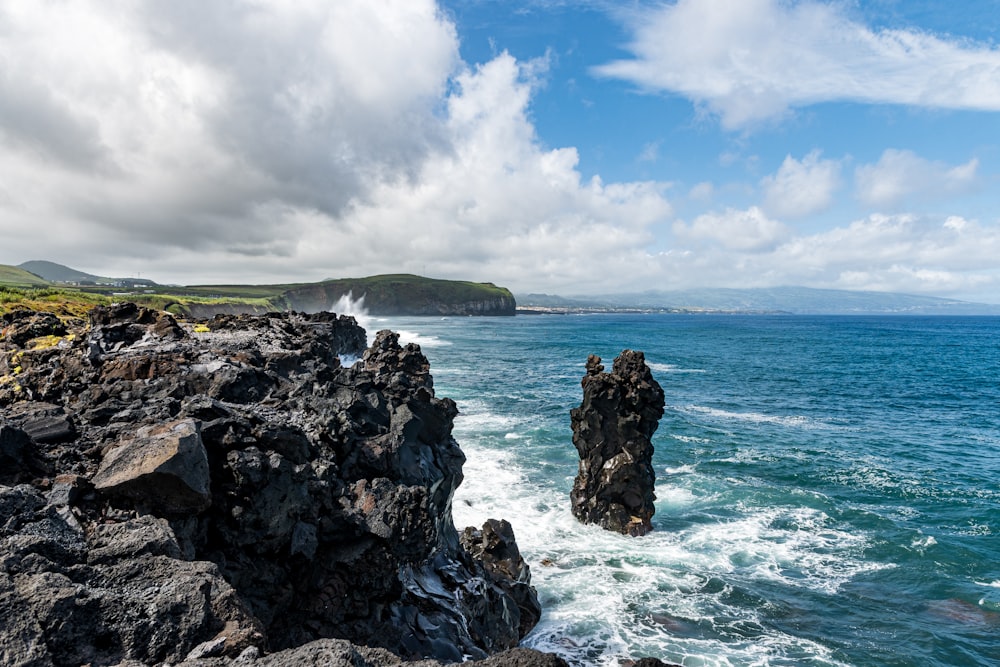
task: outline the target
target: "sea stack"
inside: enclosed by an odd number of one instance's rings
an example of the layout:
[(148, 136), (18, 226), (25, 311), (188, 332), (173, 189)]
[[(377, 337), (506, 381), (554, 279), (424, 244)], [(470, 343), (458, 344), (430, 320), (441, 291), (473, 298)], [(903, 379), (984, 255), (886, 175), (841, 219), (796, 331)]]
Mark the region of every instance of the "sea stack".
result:
[(644, 535), (652, 530), (655, 476), (651, 461), (653, 452), (651, 440), (664, 411), (664, 392), (652, 375), (641, 351), (625, 350), (614, 360), (612, 373), (605, 373), (600, 357), (590, 354), (586, 366), (586, 375), (582, 378), (583, 400), (580, 406), (571, 410), (573, 441), (581, 458), (571, 497), (573, 514), (582, 522), (597, 524), (608, 530), (634, 536)]

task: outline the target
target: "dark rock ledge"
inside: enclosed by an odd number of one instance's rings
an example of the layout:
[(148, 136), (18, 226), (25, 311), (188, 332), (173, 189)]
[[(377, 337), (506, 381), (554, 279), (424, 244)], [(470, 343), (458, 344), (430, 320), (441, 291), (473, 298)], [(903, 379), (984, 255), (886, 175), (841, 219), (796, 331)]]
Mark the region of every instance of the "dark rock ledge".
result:
[[(435, 395), (427, 361), (416, 345), (399, 346), (396, 334), (381, 331), (370, 349), (354, 319), (330, 314), (218, 317), (193, 328), (180, 326), (168, 315), (125, 304), (93, 310), (89, 320), (65, 323), (49, 315), (20, 311), (2, 317), (0, 340), (0, 665), (397, 665), (411, 658), (453, 662), (472, 657), (477, 665), (565, 665), (558, 657), (514, 647), (538, 620), (539, 606), (509, 524), (497, 520), (459, 535), (452, 522), (451, 496), (462, 479), (463, 454), (451, 434), (456, 404)], [(341, 354), (364, 357), (350, 368), (340, 365)]]

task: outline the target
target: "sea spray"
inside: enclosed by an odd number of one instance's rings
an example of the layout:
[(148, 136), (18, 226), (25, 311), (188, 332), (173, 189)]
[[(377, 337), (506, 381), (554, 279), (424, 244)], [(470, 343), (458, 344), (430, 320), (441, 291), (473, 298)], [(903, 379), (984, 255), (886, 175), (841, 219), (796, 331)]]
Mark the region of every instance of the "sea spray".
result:
[[(338, 314), (353, 316), (358, 323), (366, 331), (368, 344), (371, 345), (377, 332), (387, 327), (388, 318), (379, 318), (371, 315), (365, 304), (365, 294), (357, 299), (352, 298), (354, 294), (350, 291), (342, 296), (331, 306), (331, 311)], [(428, 336), (412, 331), (399, 329), (395, 327), (388, 327), (393, 329), (399, 336), (400, 344), (416, 343), (423, 348), (444, 346), (450, 343), (435, 336)], [(341, 359), (345, 365), (351, 365), (357, 359)]]
[(365, 294), (355, 300), (351, 291), (343, 295), (332, 305), (330, 310), (335, 313), (354, 317), (357, 322), (366, 332), (368, 345), (371, 345), (377, 332), (373, 324), (373, 319), (366, 308), (364, 303), (365, 299)]

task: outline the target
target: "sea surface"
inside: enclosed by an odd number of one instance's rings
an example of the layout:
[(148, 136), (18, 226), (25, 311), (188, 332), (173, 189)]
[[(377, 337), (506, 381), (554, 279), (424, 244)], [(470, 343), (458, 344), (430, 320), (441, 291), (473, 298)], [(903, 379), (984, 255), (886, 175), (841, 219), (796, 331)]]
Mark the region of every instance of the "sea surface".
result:
[[(456, 526), (479, 525), (489, 517), (511, 521), (545, 611), (524, 645), (558, 653), (574, 665), (618, 666), (623, 659), (650, 656), (686, 666), (806, 665), (898, 666), (1000, 665), (1000, 318), (615, 314), (518, 316), (514, 318), (393, 318), (364, 321), (370, 331), (390, 327), (421, 346), (431, 363), (437, 393), (459, 403), (455, 435), (469, 459), (454, 504)], [(666, 410), (654, 439), (657, 502), (653, 533), (637, 539), (579, 524), (570, 513), (569, 494), (579, 459), (571, 440), (569, 410), (582, 400), (580, 381), (588, 354), (599, 354), (607, 367), (624, 348), (641, 349), (666, 395)]]

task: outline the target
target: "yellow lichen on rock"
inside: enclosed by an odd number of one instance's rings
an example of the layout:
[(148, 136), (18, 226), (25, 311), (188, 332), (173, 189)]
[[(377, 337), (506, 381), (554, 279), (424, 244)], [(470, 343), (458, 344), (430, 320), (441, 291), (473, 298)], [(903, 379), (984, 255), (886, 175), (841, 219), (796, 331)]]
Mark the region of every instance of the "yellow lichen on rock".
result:
[(66, 336), (46, 335), (28, 341), (27, 345), (29, 350), (40, 350), (49, 349), (58, 346), (62, 341), (66, 340)]

